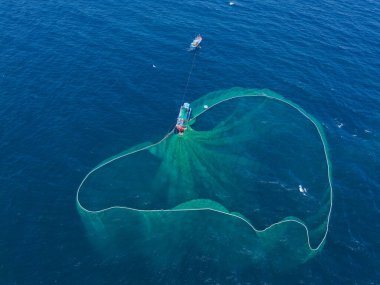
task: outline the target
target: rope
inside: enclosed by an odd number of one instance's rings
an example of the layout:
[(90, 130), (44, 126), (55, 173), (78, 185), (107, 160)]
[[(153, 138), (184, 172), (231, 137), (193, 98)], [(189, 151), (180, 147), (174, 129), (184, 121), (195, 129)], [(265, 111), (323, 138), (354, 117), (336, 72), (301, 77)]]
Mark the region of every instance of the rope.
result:
[(188, 87), (193, 70), (195, 65), (195, 61), (197, 53), (198, 48), (196, 48), (194, 52), (193, 59), (192, 58), (192, 63), (188, 76), (184, 92), (182, 98), (182, 100), (180, 102), (181, 106), (183, 105), (184, 101), (188, 88)]

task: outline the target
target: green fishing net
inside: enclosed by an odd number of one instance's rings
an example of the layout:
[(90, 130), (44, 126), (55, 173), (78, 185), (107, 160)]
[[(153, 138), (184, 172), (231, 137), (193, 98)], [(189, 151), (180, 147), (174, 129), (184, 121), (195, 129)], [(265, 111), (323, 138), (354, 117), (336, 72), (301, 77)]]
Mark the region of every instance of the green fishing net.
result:
[(262, 90), (234, 88), (211, 93), (191, 103), (192, 115), (186, 131), (181, 136), (174, 130), (155, 143), (145, 143), (105, 160), (88, 173), (79, 187), (77, 195), (77, 207), (91, 239), (95, 245), (103, 251), (134, 256), (146, 256), (160, 269), (193, 256), (201, 256), (225, 260), (224, 265), (243, 264), (278, 268), (293, 267), (306, 261), (322, 249), (327, 235), (332, 203), (331, 173), (326, 140), (321, 126), (314, 118), (297, 105), (269, 90)]

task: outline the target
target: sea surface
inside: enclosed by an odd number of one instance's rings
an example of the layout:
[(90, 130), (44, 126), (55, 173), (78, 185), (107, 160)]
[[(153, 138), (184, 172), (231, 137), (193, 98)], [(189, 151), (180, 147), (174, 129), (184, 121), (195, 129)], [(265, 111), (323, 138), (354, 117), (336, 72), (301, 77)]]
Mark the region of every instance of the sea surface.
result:
[[(106, 0), (82, 1), (0, 0), (0, 229), (0, 284), (380, 284), (380, 2), (375, 0), (265, 1), (238, 0), (230, 2), (224, 0), (160, 1), (147, 0), (135, 1)], [(190, 80), (186, 100), (190, 102), (211, 91), (233, 87), (270, 88), (301, 106), (321, 122), (326, 133), (333, 167), (334, 204), (329, 232), (324, 249), (316, 257), (288, 272), (274, 272), (252, 266), (251, 275), (238, 276), (225, 272), (207, 272), (207, 263), (188, 265), (197, 269), (181, 278), (186, 269), (178, 266), (174, 272), (166, 271), (161, 276), (98, 253), (91, 243), (76, 208), (75, 197), (78, 186), (87, 172), (101, 161), (138, 143), (155, 140), (165, 135), (175, 121), (192, 61), (192, 53), (187, 51), (190, 42), (199, 32), (204, 38)]]

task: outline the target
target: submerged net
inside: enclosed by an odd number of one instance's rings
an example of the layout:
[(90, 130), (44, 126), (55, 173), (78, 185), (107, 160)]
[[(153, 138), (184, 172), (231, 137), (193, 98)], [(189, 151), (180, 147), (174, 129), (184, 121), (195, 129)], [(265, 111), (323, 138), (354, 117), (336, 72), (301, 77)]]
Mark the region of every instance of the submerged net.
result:
[(328, 230), (332, 201), (331, 173), (325, 137), (320, 124), (300, 107), (270, 90), (235, 89), (213, 92), (191, 103), (192, 115), (188, 128), (182, 136), (173, 131), (168, 134), (159, 142), (142, 144), (104, 161), (92, 170), (82, 181), (77, 194), (77, 207), (94, 243), (105, 251), (130, 256), (145, 256), (161, 270), (204, 256), (219, 269), (223, 266), (260, 266), (281, 269), (293, 267), (306, 261), (322, 249)]

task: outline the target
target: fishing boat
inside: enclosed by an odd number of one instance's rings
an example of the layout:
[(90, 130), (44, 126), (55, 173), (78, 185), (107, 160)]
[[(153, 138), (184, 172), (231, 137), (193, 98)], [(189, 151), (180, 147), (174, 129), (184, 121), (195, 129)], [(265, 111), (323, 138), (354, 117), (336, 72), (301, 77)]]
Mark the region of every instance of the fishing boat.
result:
[(191, 111), (190, 105), (189, 103), (185, 103), (181, 106), (177, 120), (176, 127), (176, 128), (181, 136), (187, 128), (187, 123), (190, 119)]
[(196, 36), (190, 45), (190, 50), (193, 50), (197, 48), (198, 47), (200, 47), (200, 44), (202, 40), (203, 39), (201, 35), (197, 35), (199, 36)]

